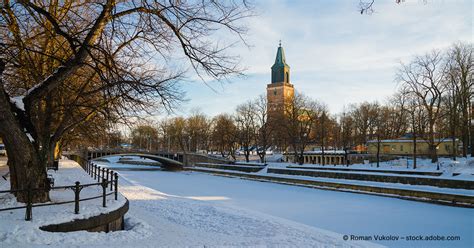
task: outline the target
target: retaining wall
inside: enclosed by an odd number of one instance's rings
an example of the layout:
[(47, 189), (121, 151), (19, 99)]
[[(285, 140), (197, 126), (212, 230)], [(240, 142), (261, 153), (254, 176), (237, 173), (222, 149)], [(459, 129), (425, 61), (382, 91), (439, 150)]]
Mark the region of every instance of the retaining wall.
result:
[(298, 166), (289, 166), (286, 168), (295, 169), (317, 170), (331, 170), (342, 171), (363, 172), (377, 172), (386, 173), (397, 174), (418, 175), (439, 176), (443, 173), (441, 172), (433, 172), (413, 171), (393, 170), (373, 169), (375, 170), (365, 169), (358, 169), (347, 167), (343, 168), (339, 167), (334, 167), (331, 165), (329, 165), (325, 167), (320, 167)]
[(270, 173), (292, 175), (304, 176), (333, 178), (353, 180), (369, 181), (391, 183), (398, 183), (416, 185), (426, 185), (447, 188), (474, 189), (474, 182), (472, 181), (459, 180), (445, 179), (433, 178), (390, 175), (371, 174), (353, 173), (348, 173), (329, 171), (302, 170), (292, 169), (268, 168), (266, 172)]
[(264, 166), (246, 165), (248, 166), (242, 165), (226, 165), (222, 164), (204, 163), (196, 163), (195, 166), (209, 168), (219, 169), (230, 170), (246, 172), (257, 172), (265, 168)]
[(129, 208), (129, 202), (127, 199), (125, 203), (122, 207), (108, 213), (102, 214), (85, 219), (76, 219), (70, 222), (41, 226), (40, 229), (44, 231), (55, 232), (66, 232), (81, 231), (83, 230), (93, 232), (107, 232), (111, 231), (124, 230), (124, 216), (127, 212)]

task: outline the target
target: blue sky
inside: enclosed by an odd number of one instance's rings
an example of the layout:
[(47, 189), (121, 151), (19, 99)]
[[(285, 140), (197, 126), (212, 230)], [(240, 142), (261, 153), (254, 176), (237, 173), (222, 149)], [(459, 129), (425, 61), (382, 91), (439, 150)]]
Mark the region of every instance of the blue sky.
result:
[(270, 81), (270, 68), (274, 61), (279, 40), (281, 39), (292, 74), (291, 80), (296, 90), (327, 104), (332, 113), (339, 113), (347, 104), (368, 101), (383, 101), (395, 91), (397, 83), (393, 80), (400, 61), (409, 61), (412, 56), (425, 53), (433, 49), (443, 49), (458, 41), (473, 42), (473, 1), (443, 0), (407, 0), (401, 4), (396, 4), (394, 0), (376, 0), (374, 6), (375, 13), (368, 15), (360, 15), (358, 8), (359, 0), (324, 0), (292, 1), (264, 0), (255, 2), (256, 16), (245, 21), (249, 29), (246, 39), (251, 46), (239, 45), (228, 52), (241, 56), (241, 65), (247, 69), (245, 78), (231, 78), (230, 83), (208, 82), (212, 89), (201, 82), (184, 82), (182, 86), (188, 100), (176, 111), (176, 115), (186, 115), (196, 109), (210, 116), (233, 112), (237, 105), (266, 92), (266, 86)]

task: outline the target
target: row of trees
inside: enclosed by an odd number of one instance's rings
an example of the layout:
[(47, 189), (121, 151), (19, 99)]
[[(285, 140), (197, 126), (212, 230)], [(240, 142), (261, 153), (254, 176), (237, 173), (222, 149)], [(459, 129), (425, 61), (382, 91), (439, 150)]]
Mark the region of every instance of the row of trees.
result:
[[(177, 84), (184, 76), (189, 67), (202, 78), (207, 77), (218, 80), (241, 72), (237, 65), (238, 58), (227, 53), (228, 44), (220, 39), (216, 32), (228, 31), (227, 38), (242, 39), (246, 29), (240, 21), (253, 13), (246, 0), (226, 2), (207, 0), (193, 2), (136, 0), (126, 1), (105, 0), (101, 1), (3, 1), (0, 10), (0, 133), (9, 155), (8, 163), (12, 190), (26, 190), (15, 192), (18, 201), (25, 202), (27, 198), (26, 188), (46, 188), (47, 182), (46, 167), (56, 159), (55, 151), (69, 141), (82, 142), (80, 137), (101, 136), (97, 131), (107, 129), (109, 124), (157, 108), (172, 108), (182, 97)], [(36, 190), (32, 202), (44, 202), (49, 200), (49, 192)]]
[[(384, 102), (367, 102), (350, 105), (338, 114), (331, 114), (326, 105), (299, 93), (284, 107), (284, 114), (268, 117), (266, 97), (262, 96), (239, 105), (232, 114), (223, 114), (210, 118), (201, 113), (196, 113), (187, 118), (177, 117), (163, 121), (158, 126), (152, 127), (156, 130), (159, 149), (178, 151), (217, 151), (224, 157), (230, 156), (235, 158), (235, 151), (240, 148), (248, 161), (253, 147), (263, 162), (265, 158), (265, 151), (270, 148), (294, 152), (297, 161), (303, 162), (303, 153), (309, 145), (319, 147), (323, 155), (327, 149), (341, 149), (347, 152), (359, 145), (365, 145), (370, 140), (375, 141), (377, 145), (377, 159), (380, 154), (381, 140), (399, 138), (407, 134), (413, 139), (414, 149), (413, 153), (416, 159), (417, 153), (416, 146), (418, 141), (422, 140), (428, 144), (432, 162), (437, 162), (437, 147), (444, 138), (459, 137), (462, 142), (462, 156), (467, 156), (468, 146), (472, 145), (473, 129), (469, 121), (474, 88), (472, 77), (473, 70), (472, 45), (459, 43), (454, 45), (445, 51), (435, 51), (414, 58), (408, 63), (401, 64), (396, 76), (399, 86), (396, 93)], [(458, 152), (453, 138), (452, 155), (454, 160)]]

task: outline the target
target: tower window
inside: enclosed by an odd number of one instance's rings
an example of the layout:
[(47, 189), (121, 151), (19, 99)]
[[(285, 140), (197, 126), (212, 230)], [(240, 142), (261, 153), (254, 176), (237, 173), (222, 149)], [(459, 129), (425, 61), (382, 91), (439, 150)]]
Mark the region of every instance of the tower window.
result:
[(277, 95), (277, 91), (275, 89), (274, 91), (274, 95)]
[(289, 79), (289, 72), (286, 72), (286, 82), (290, 83), (289, 82), (290, 80)]

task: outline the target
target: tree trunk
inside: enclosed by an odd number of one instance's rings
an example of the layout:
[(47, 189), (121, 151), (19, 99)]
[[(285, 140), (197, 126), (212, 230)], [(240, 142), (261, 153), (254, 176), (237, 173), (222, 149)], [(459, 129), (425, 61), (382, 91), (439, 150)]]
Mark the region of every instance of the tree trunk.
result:
[(245, 157), (247, 164), (249, 161), (249, 159), (250, 151), (247, 147), (246, 150), (244, 152)]
[[(3, 87), (3, 82), (0, 76), (0, 136), (1, 136), (8, 154), (8, 163), (10, 174), (10, 186), (11, 190), (21, 190), (29, 188), (45, 188), (47, 182), (45, 165), (45, 161), (41, 160), (38, 152), (23, 131), (22, 125), (15, 117), (13, 113), (9, 98)], [(34, 191), (32, 195), (32, 202), (44, 202), (49, 201), (49, 195), (47, 191)], [(18, 202), (27, 202), (27, 191), (20, 191), (15, 194)], [(3, 61), (0, 61), (0, 75), (2, 75), (4, 67)]]
[(265, 155), (266, 150), (262, 151), (264, 152), (257, 152), (258, 155), (260, 159), (260, 162), (263, 163), (265, 162), (265, 157), (266, 153)]
[[(24, 189), (45, 189), (45, 190), (34, 191), (32, 195), (32, 202), (44, 202), (49, 201), (49, 196), (48, 191), (46, 191), (47, 186), (46, 165), (45, 163), (41, 163), (35, 150), (31, 144), (24, 143), (23, 146), (17, 144), (22, 142), (16, 142), (11, 150), (11, 144), (7, 144), (9, 139), (5, 138), (6, 146), (10, 147), (8, 150), (8, 164), (10, 172), (10, 182), (11, 190)], [(15, 194), (18, 202), (27, 202), (27, 191), (23, 191)]]
[(416, 134), (414, 131), (413, 138), (413, 169), (415, 170), (417, 167), (417, 141)]
[(304, 163), (304, 149), (302, 149), (299, 156), (298, 161), (299, 165), (303, 165)]
[[(474, 116), (472, 116), (470, 122), (471, 122), (470, 125), (470, 144), (471, 154), (471, 158), (474, 158)], [(474, 109), (474, 106), (472, 106), (473, 107)], [(465, 145), (464, 143), (463, 145)]]
[(471, 127), (470, 136), (470, 144), (471, 154), (471, 158), (474, 158), (474, 127)]
[[(469, 144), (469, 134), (467, 126), (462, 128), (462, 144), (463, 142), (462, 151), (462, 155), (463, 157), (467, 157), (467, 148)], [(471, 145), (472, 147), (472, 142)], [(472, 151), (472, 148), (471, 149)]]
[(456, 139), (453, 135), (452, 140), (452, 158), (455, 162), (456, 160), (457, 153), (456, 144)]
[[(467, 104), (462, 104), (462, 108), (463, 108), (462, 112), (462, 116), (461, 120), (463, 124), (461, 126), (461, 136), (463, 144), (462, 149), (462, 155), (463, 157), (467, 157), (467, 147), (469, 143), (469, 125), (471, 124), (469, 120), (469, 105)], [(471, 144), (471, 150), (473, 150), (472, 147), (472, 141)], [(472, 131), (472, 124), (471, 126), (471, 133)]]
[[(431, 162), (434, 163), (438, 162), (437, 150), (436, 149), (435, 140), (434, 121), (431, 121), (429, 129), (429, 150), (430, 154)], [(431, 120), (434, 118), (430, 117)]]
[(324, 141), (322, 141), (321, 151), (322, 151), (321, 155), (322, 163), (323, 167), (325, 164), (325, 154), (324, 145)]
[(380, 145), (381, 141), (379, 137), (377, 137), (377, 152), (376, 154), (377, 166), (376, 165), (377, 169), (380, 165)]
[(347, 151), (347, 147), (345, 147), (344, 150), (344, 156), (347, 168), (348, 167), (349, 167), (348, 155)]
[[(455, 162), (457, 154), (456, 144), (455, 139), (456, 141), (456, 128), (457, 124), (456, 121), (456, 117), (453, 117), (452, 119), (451, 128), (452, 146), (452, 150), (451, 155), (452, 153), (452, 158)], [(465, 154), (465, 150), (463, 147), (463, 154)], [(463, 136), (463, 143), (464, 141), (464, 135)], [(456, 111), (453, 112), (456, 113)], [(464, 133), (464, 131), (462, 132)]]
[(438, 162), (438, 158), (437, 153), (436, 146), (435, 144), (430, 142), (429, 146), (429, 150), (430, 154), (431, 162), (434, 163)]

